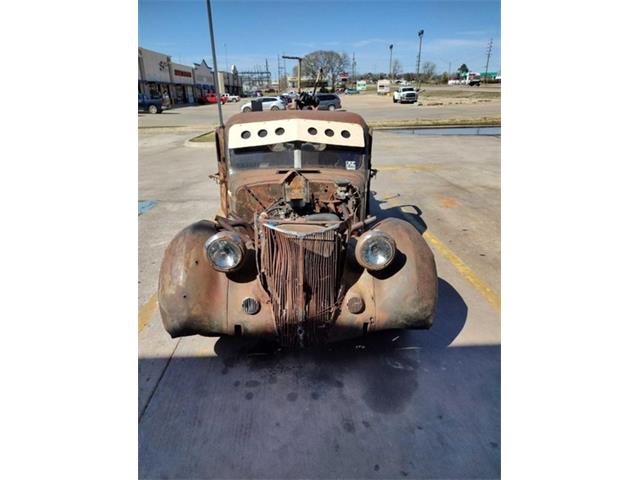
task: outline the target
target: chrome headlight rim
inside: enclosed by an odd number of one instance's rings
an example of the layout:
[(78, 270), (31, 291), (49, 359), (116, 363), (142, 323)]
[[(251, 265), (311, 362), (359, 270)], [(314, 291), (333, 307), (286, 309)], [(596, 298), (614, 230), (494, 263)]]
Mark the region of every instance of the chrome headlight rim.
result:
[[(204, 253), (207, 260), (211, 267), (218, 271), (226, 273), (235, 271), (241, 268), (246, 257), (246, 251), (244, 243), (238, 234), (230, 231), (223, 230), (208, 238), (204, 245)], [(216, 264), (212, 257), (213, 253), (212, 250), (216, 244), (220, 244), (224, 242), (231, 246), (233, 250), (237, 252), (239, 258), (234, 264), (227, 267)]]
[[(397, 251), (394, 239), (387, 233), (380, 230), (369, 230), (360, 236), (357, 241), (355, 252), (356, 260), (360, 265), (368, 270), (375, 271), (379, 271), (388, 267), (393, 261), (396, 256)], [(365, 256), (365, 249), (375, 240), (386, 242), (391, 252), (390, 256), (384, 263), (378, 264), (373, 264), (366, 261)]]

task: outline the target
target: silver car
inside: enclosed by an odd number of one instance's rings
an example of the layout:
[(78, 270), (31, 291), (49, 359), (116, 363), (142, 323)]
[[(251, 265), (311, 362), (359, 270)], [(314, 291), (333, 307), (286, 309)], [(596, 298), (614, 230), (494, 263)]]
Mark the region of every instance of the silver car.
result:
[(257, 97), (259, 98), (252, 99), (252, 101), (242, 105), (240, 109), (242, 113), (243, 112), (248, 112), (252, 111), (252, 102), (260, 102), (262, 105), (262, 110), (286, 110), (286, 105), (280, 98), (274, 97)]

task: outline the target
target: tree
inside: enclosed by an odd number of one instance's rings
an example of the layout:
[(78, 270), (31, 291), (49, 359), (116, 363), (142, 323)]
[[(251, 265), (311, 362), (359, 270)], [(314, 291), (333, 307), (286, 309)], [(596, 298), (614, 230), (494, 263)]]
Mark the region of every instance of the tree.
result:
[(392, 65), (391, 73), (392, 77), (392, 78), (396, 78), (398, 76), (402, 73), (402, 66), (399, 60), (398, 59), (394, 59)]
[(449, 78), (447, 72), (445, 72), (440, 75), (440, 82), (445, 84), (448, 83)]
[(469, 70), (467, 66), (463, 63), (458, 69), (457, 71), (459, 75), (463, 75), (469, 72)]
[(433, 62), (425, 61), (422, 66), (422, 70), (421, 72), (422, 78), (428, 81), (433, 79), (435, 75), (435, 70), (436, 66)]
[(305, 56), (302, 63), (303, 74), (314, 79), (314, 81), (321, 69), (326, 79), (330, 79), (332, 88), (335, 89), (336, 81), (340, 73), (348, 69), (350, 65), (349, 56), (345, 53), (340, 53), (333, 51), (328, 51), (320, 50), (311, 53)]

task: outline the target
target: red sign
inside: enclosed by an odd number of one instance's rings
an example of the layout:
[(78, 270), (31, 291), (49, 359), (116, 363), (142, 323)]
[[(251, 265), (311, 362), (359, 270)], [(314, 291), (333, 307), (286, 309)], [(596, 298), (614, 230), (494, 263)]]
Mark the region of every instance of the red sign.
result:
[(191, 72), (174, 69), (174, 73), (176, 76), (187, 77), (192, 77), (192, 76)]

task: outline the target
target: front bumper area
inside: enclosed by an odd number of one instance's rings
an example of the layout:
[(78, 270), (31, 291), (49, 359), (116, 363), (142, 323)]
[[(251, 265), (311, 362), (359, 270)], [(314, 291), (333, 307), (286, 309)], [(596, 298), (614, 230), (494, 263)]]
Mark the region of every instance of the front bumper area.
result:
[[(200, 221), (182, 230), (167, 247), (161, 268), (158, 293), (160, 310), (164, 326), (172, 337), (200, 334), (205, 336), (236, 335), (279, 337), (270, 296), (259, 280), (255, 258), (256, 252), (249, 249), (247, 260), (241, 270), (231, 273), (224, 273), (214, 270), (206, 259), (203, 246), (207, 239), (221, 229), (212, 221)], [(389, 267), (379, 272), (369, 272), (356, 263), (353, 253), (353, 240), (348, 249), (342, 276), (343, 292), (339, 312), (327, 333), (327, 341), (357, 337), (369, 332), (390, 329), (411, 328), (418, 329), (429, 328), (433, 322), (437, 297), (437, 275), (433, 254), (416, 229), (406, 221), (390, 218), (377, 223), (373, 228), (383, 230), (395, 239), (397, 250), (396, 258)], [(246, 313), (242, 305), (246, 298), (256, 299), (260, 309), (253, 315)]]

